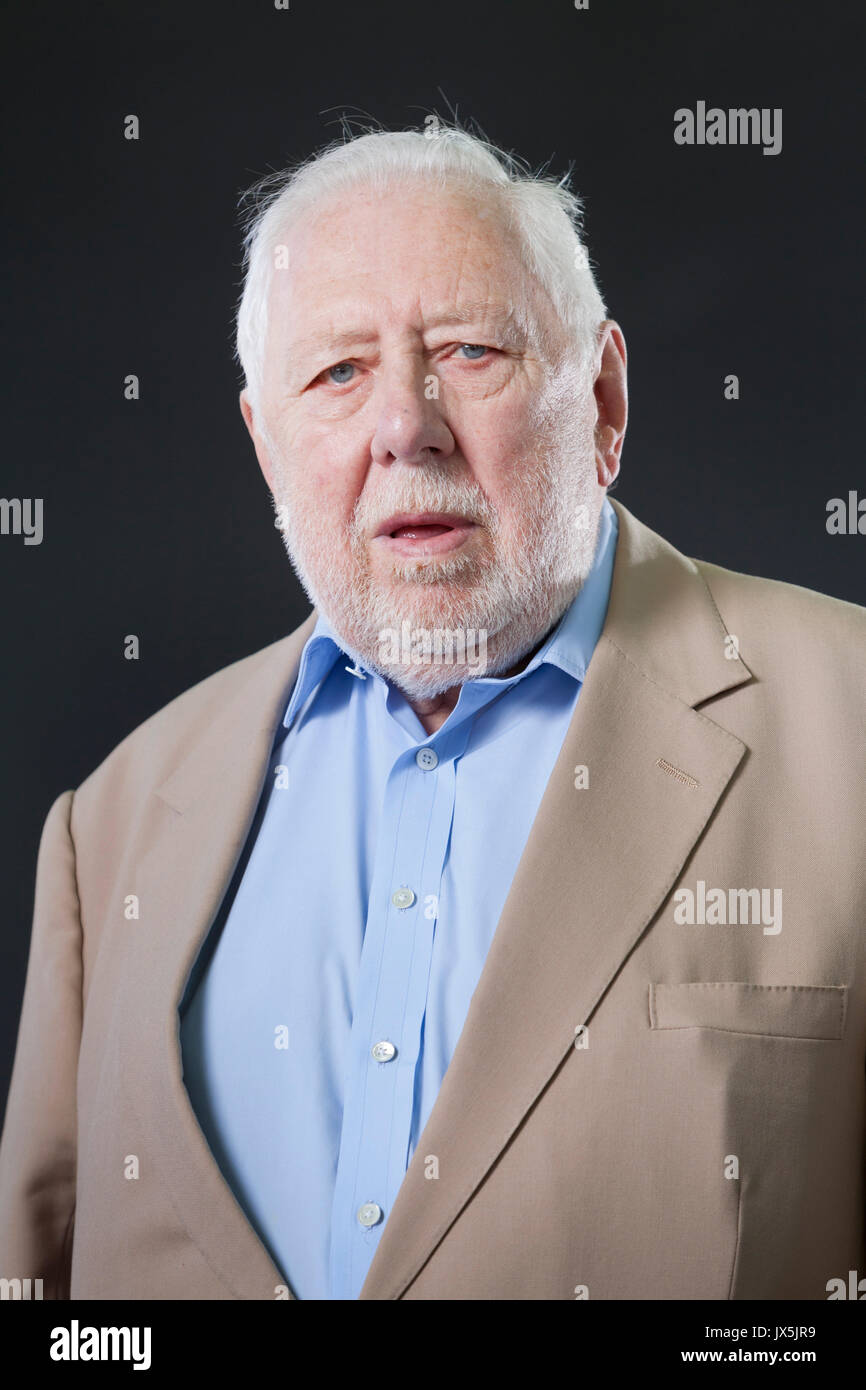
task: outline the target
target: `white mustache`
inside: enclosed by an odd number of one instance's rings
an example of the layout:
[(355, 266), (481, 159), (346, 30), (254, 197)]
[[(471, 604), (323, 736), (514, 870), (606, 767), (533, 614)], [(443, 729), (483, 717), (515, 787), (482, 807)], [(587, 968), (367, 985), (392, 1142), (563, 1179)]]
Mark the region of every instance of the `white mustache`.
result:
[(355, 529), (363, 535), (375, 535), (384, 523), (391, 517), (402, 514), (455, 514), (474, 524), (495, 527), (496, 515), (490, 504), (479, 505), (478, 493), (464, 494), (436, 492), (436, 496), (422, 492), (397, 494), (385, 503), (382, 499), (376, 499), (374, 516), (371, 506), (360, 505), (356, 508), (353, 519)]

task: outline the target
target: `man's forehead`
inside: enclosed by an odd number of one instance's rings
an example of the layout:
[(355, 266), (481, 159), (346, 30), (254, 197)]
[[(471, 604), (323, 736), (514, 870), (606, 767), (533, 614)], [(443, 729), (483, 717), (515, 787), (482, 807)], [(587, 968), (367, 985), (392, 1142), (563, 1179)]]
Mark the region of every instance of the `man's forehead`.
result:
[[(483, 239), (509, 239), (510, 218), (496, 194), (473, 191), (459, 184), (432, 185), (424, 179), (411, 180), (373, 189), (362, 183), (339, 193), (324, 194), (319, 201), (313, 201), (292, 223), (288, 236), (297, 250), (314, 253), (333, 237), (341, 245), (353, 244), (355, 228), (360, 228), (360, 241), (366, 245), (370, 224), (379, 224), (385, 229), (402, 226), (408, 245), (415, 245), (428, 227), (435, 226), (434, 236), (438, 239), (451, 228), (463, 236), (467, 234)], [(326, 254), (332, 254), (329, 245)]]
[(405, 293), (428, 286), (447, 294), (465, 280), (464, 294), (474, 297), (488, 293), (488, 280), (504, 271), (511, 281), (526, 263), (519, 240), (506, 225), (489, 199), (472, 201), (465, 193), (420, 189), (406, 189), (400, 197), (385, 191), (377, 202), (358, 191), (341, 202), (330, 200), (307, 211), (275, 238), (272, 290), (276, 299), (303, 303), (331, 292), (342, 293), (355, 280), (377, 289), (385, 284)]
[[(338, 350), (389, 332), (426, 332), (448, 324), (477, 326), (528, 338), (545, 310), (535, 302), (536, 290), (517, 241), (504, 229), (490, 200), (474, 203), (463, 193), (443, 189), (439, 195), (420, 188), (398, 198), (383, 197), (376, 206), (364, 195), (318, 208), (289, 234), (283, 266), (277, 266), (271, 280), (270, 319), (282, 339), (283, 350), (304, 359), (318, 351)], [(461, 203), (457, 220), (452, 217), (455, 199)], [(432, 208), (438, 216), (425, 215)]]

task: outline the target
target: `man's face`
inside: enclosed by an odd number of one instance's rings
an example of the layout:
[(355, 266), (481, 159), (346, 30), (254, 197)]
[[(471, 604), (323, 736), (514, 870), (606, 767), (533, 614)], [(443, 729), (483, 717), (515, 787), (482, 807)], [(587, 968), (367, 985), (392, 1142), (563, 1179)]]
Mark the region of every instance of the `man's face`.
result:
[[(352, 652), (413, 696), (433, 695), (475, 675), (502, 673), (529, 651), (565, 610), (590, 568), (603, 491), (596, 481), (593, 436), (596, 413), (592, 389), (580, 375), (552, 306), (528, 272), (498, 212), (463, 195), (418, 184), (375, 197), (364, 189), (321, 206), (286, 236), (288, 267), (273, 270), (261, 411), (249, 424), (281, 517), (287, 549), (311, 600)], [(407, 620), (413, 632), (446, 629), (485, 636), (486, 668), (425, 660), (421, 638), (408, 659), (383, 658), (385, 632), (401, 632)]]

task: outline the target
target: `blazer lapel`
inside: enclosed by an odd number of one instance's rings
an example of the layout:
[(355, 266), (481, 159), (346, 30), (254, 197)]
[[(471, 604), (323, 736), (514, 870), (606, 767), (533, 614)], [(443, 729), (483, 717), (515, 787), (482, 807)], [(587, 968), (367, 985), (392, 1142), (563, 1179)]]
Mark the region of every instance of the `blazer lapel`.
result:
[(209, 1149), (183, 1084), (178, 1009), (190, 971), (213, 923), (244, 846), (266, 777), (273, 738), (297, 673), (301, 651), (317, 620), (315, 611), (291, 636), (264, 652), (242, 690), (196, 740), (192, 752), (157, 790), (156, 831), (149, 836), (146, 850), (131, 864), (132, 887), (140, 898), (141, 922), (131, 938), (131, 978), (141, 980), (141, 988), (126, 1002), (125, 1035), (133, 1041), (124, 1063), (128, 1092), (153, 1151), (159, 1172), (192, 1239), (234, 1296), (240, 1299), (274, 1299), (276, 1286), (285, 1282), (233, 1195)]
[[(726, 639), (725, 628), (697, 568), (615, 502), (620, 528), (611, 597), (605, 624), (560, 753), (517, 870), (450, 1066), (384, 1229), (360, 1296), (364, 1299), (398, 1299), (434, 1251), (575, 1042), (575, 1029), (589, 1020), (625, 960), (669, 894), (746, 751), (743, 743), (694, 707), (752, 675)], [(438, 1157), (440, 1180), (431, 1183), (424, 1177), (425, 1155)], [(575, 769), (588, 769), (589, 786), (576, 789)]]

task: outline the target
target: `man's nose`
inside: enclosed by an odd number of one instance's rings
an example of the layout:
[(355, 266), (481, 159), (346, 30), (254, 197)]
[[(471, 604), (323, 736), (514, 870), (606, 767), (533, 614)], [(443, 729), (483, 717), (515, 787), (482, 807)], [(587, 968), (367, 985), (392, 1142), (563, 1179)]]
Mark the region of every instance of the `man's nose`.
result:
[(428, 463), (430, 456), (449, 457), (455, 449), (454, 438), (445, 420), (439, 393), (442, 385), (437, 377), (426, 369), (426, 364), (413, 359), (385, 370), (380, 377), (381, 397), (371, 451), (374, 462), (386, 464), (396, 461), (411, 463)]

